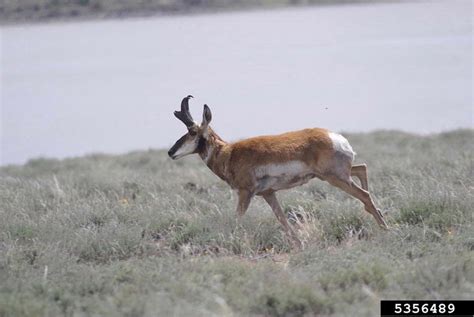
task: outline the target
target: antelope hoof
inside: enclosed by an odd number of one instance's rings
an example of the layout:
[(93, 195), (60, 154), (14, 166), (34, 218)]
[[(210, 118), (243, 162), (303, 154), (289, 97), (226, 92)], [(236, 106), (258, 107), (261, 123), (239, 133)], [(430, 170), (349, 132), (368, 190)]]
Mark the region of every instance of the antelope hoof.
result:
[(384, 217), (382, 211), (380, 209), (376, 209), (376, 211), (379, 217), (383, 219)]
[(303, 245), (300, 239), (299, 239), (295, 237), (291, 239), (292, 245), (296, 250), (302, 250), (303, 246)]
[(375, 216), (378, 223), (382, 228), (388, 230), (389, 228), (383, 217), (383, 215), (380, 209), (376, 209), (377, 214)]

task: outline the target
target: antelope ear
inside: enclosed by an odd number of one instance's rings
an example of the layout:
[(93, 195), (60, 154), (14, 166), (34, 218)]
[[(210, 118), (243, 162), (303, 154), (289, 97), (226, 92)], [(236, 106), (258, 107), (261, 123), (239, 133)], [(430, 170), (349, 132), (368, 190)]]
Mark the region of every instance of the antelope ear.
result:
[(205, 103), (203, 111), (203, 117), (201, 125), (201, 127), (207, 127), (211, 121), (212, 119), (212, 114), (210, 109)]

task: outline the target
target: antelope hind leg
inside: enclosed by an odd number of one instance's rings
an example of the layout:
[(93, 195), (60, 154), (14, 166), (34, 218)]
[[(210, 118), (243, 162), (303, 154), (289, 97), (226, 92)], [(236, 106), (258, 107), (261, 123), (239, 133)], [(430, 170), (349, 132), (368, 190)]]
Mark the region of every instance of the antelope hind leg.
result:
[(367, 168), (366, 164), (362, 164), (358, 165), (353, 165), (351, 168), (351, 176), (353, 176), (357, 177), (360, 181), (362, 189), (368, 191), (368, 185)]
[(361, 201), (365, 205), (365, 210), (371, 214), (382, 228), (389, 229), (380, 211), (376, 208), (372, 199), (369, 192), (361, 188), (350, 178), (347, 181), (333, 176), (334, 177), (328, 177), (327, 180), (330, 184), (337, 187), (341, 189), (347, 193)]

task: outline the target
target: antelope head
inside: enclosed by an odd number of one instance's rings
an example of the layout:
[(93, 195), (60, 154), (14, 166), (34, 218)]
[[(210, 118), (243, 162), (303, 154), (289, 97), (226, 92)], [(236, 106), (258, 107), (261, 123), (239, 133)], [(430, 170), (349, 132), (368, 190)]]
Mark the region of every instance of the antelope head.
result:
[(211, 112), (208, 106), (204, 104), (202, 123), (199, 125), (194, 121), (189, 110), (189, 100), (193, 96), (189, 95), (183, 99), (181, 103), (181, 110), (173, 112), (175, 116), (186, 125), (188, 132), (176, 141), (176, 143), (172, 146), (168, 152), (168, 155), (173, 159), (177, 159), (193, 153), (197, 153), (207, 140), (209, 136), (209, 124), (212, 118)]

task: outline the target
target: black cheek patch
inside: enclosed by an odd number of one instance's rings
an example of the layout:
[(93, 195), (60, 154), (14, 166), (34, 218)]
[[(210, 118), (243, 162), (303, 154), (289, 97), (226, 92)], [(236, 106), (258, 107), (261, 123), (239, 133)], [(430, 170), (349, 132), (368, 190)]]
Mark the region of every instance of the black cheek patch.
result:
[(205, 152), (207, 148), (207, 144), (205, 139), (202, 135), (199, 139), (197, 148), (196, 149), (194, 152), (195, 153), (201, 153)]
[(173, 155), (183, 144), (185, 142), (187, 134), (178, 139), (176, 142), (171, 148), (168, 153), (170, 154), (168, 155)]

